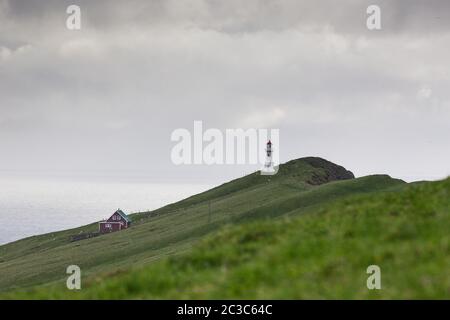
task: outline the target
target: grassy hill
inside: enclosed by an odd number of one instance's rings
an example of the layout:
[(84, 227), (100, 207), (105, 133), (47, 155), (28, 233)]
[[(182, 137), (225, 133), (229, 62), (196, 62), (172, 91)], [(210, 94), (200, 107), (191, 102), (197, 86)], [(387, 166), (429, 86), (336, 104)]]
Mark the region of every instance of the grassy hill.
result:
[[(198, 195), (154, 211), (133, 215), (134, 226), (128, 230), (78, 242), (69, 242), (71, 235), (96, 229), (95, 224), (76, 229), (29, 238), (0, 247), (0, 288), (4, 297), (49, 298), (53, 297), (64, 298), (92, 297), (99, 298), (143, 298), (251, 297), (260, 298), (336, 297), (365, 297), (368, 293), (364, 285), (365, 267), (390, 258), (401, 266), (412, 259), (411, 255), (421, 243), (433, 259), (428, 263), (433, 270), (430, 278), (416, 280), (431, 283), (430, 296), (448, 294), (448, 278), (442, 278), (443, 263), (448, 263), (449, 241), (442, 232), (448, 224), (448, 207), (440, 197), (448, 198), (448, 182), (409, 185), (386, 176), (372, 176), (354, 179), (352, 174), (343, 168), (319, 158), (304, 158), (283, 164), (276, 176), (262, 176), (256, 173), (233, 181)], [(82, 268), (84, 289), (79, 293), (68, 292), (64, 287), (66, 278), (65, 269), (69, 264), (77, 264)], [(418, 296), (419, 291), (407, 286), (414, 280), (399, 281), (409, 288), (405, 293), (389, 291), (386, 297)], [(421, 273), (406, 271), (406, 278)], [(440, 279), (440, 290), (435, 289), (435, 279)], [(324, 284), (326, 279), (331, 279), (329, 291)], [(438, 253), (448, 253), (439, 260)], [(434, 214), (429, 216), (424, 215), (423, 210)], [(441, 191), (433, 194), (434, 187)], [(338, 290), (338, 283), (345, 284)], [(390, 263), (387, 268), (396, 269)]]

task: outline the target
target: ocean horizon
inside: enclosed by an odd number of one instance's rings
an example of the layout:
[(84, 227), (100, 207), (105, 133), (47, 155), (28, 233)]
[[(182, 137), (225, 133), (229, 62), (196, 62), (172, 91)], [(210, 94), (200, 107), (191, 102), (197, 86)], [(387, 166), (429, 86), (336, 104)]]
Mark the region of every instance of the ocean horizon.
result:
[(107, 218), (119, 208), (128, 214), (155, 209), (209, 189), (213, 185), (203, 184), (173, 183), (164, 183), (100, 181), (84, 181), (57, 179), (7, 177), (0, 179), (0, 238), (0, 245), (16, 241), (27, 237), (69, 229), (92, 223)]

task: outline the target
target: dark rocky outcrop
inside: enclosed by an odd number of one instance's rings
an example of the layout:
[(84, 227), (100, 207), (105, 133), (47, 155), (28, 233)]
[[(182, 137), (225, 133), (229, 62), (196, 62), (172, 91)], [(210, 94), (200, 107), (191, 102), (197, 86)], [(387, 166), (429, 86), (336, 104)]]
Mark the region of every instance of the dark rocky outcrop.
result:
[(312, 166), (312, 167), (322, 169), (321, 172), (316, 172), (312, 173), (311, 177), (306, 182), (312, 185), (318, 185), (326, 183), (333, 181), (342, 180), (354, 179), (355, 178), (354, 174), (343, 167), (321, 158), (317, 157), (308, 157), (301, 159), (305, 162)]

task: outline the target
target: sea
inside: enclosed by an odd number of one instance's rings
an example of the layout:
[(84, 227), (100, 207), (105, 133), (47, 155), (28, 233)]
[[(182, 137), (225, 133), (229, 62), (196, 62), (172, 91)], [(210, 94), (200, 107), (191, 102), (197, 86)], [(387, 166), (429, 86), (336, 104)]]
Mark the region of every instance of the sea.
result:
[(128, 214), (138, 212), (155, 209), (209, 189), (214, 186), (206, 184), (172, 183), (127, 182), (103, 181), (84, 181), (57, 179), (27, 179), (6, 177), (8, 178), (0, 178), (0, 245), (18, 240), (27, 237), (81, 226), (107, 218), (119, 208)]

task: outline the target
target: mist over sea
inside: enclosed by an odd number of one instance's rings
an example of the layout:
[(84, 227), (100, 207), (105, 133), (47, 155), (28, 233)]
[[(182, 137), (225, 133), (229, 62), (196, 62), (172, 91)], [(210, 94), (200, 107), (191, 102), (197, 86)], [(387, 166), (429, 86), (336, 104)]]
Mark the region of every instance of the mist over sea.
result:
[(31, 236), (81, 226), (107, 218), (120, 207), (127, 213), (159, 208), (164, 205), (174, 202), (208, 189), (212, 185), (200, 184), (151, 183), (143, 182), (82, 181), (58, 179), (51, 180), (45, 179), (27, 179), (10, 177), (0, 179), (0, 245)]

